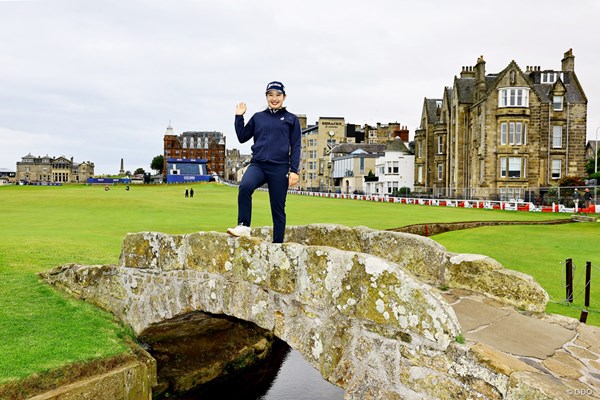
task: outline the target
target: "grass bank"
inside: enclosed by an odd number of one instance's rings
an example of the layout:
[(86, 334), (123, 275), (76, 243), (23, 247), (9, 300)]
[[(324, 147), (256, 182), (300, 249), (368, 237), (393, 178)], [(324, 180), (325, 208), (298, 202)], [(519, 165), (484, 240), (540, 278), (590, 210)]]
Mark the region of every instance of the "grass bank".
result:
[[(176, 234), (204, 231), (223, 231), (235, 223), (237, 212), (237, 189), (217, 184), (193, 184), (195, 198), (184, 198), (184, 185), (134, 186), (127, 192), (123, 186), (116, 186), (107, 191), (101, 186), (70, 185), (61, 187), (12, 186), (0, 187), (0, 344), (0, 384), (52, 370), (67, 364), (110, 357), (129, 351), (123, 338), (130, 334), (106, 313), (56, 292), (39, 280), (36, 273), (67, 263), (96, 264), (116, 264), (122, 239), (128, 232), (155, 231)], [(377, 229), (385, 229), (420, 223), (470, 221), (555, 219), (566, 215), (422, 206), (296, 196), (288, 196), (288, 224), (334, 223), (352, 226), (362, 225)], [(575, 235), (585, 224), (569, 224), (571, 231), (560, 230), (561, 226), (555, 227), (514, 227), (516, 233), (531, 232), (513, 243), (512, 251), (514, 259), (497, 258), (509, 268), (523, 269), (541, 281), (522, 260), (534, 254), (540, 264), (549, 263), (553, 266), (568, 256), (578, 260), (588, 253)], [(482, 239), (506, 248), (504, 234), (492, 234), (497, 228), (489, 228), (490, 237), (451, 236), (461, 232), (454, 232), (440, 236), (439, 240), (453, 251), (491, 253), (478, 250)], [(256, 192), (254, 200), (253, 226), (271, 225), (267, 192)], [(537, 242), (546, 249), (533, 253), (521, 243), (539, 234), (547, 239)], [(599, 234), (596, 230), (584, 232), (583, 237)], [(600, 295), (595, 291), (592, 298), (600, 300)], [(541, 257), (552, 252), (557, 257)], [(559, 284), (550, 278), (549, 285)], [(550, 293), (555, 290), (542, 284)], [(599, 224), (587, 224), (597, 229)]]
[[(600, 254), (598, 250), (600, 243), (600, 223), (575, 223), (556, 225), (523, 225), (484, 227), (466, 230), (448, 232), (431, 237), (451, 251), (459, 253), (469, 253), (484, 254), (497, 260), (505, 267), (531, 275), (548, 292), (550, 299), (546, 311), (579, 319), (584, 306), (585, 280), (585, 269), (587, 260), (592, 263), (591, 295), (590, 308), (596, 311), (588, 314), (587, 323), (600, 326)], [(574, 276), (574, 303), (566, 303), (566, 277), (565, 261), (567, 258), (571, 258), (575, 267)]]

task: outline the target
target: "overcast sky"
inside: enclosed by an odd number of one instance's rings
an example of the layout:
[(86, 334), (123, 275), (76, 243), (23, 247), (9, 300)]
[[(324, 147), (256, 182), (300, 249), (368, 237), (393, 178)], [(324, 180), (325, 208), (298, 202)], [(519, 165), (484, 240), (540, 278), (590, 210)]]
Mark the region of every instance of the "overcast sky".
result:
[(264, 90), (267, 82), (278, 79), (286, 85), (288, 110), (306, 115), (310, 124), (322, 116), (344, 117), (347, 123), (366, 124), (397, 122), (409, 128), (411, 140), (418, 126), (424, 98), (441, 98), (445, 86), (450, 86), (464, 65), (474, 65), (480, 54), (484, 56), (487, 73), (500, 72), (514, 59), (523, 71), (530, 65), (559, 70), (564, 53), (572, 47), (575, 58), (575, 70), (588, 98), (588, 139), (594, 139), (600, 123), (600, 1), (514, 0), (493, 1), (479, 0), (335, 0), (272, 1), (268, 0), (144, 0), (0, 1), (0, 168), (15, 169), (24, 154), (73, 157), (76, 162), (93, 161), (97, 174), (118, 173), (122, 157), (126, 171), (141, 167), (148, 171), (152, 157), (162, 154), (163, 136), (170, 121), (176, 135), (186, 131), (220, 131), (226, 136), (227, 148), (239, 148), (249, 154), (249, 145), (239, 145), (232, 126), (236, 102), (248, 102), (248, 116), (265, 107)]

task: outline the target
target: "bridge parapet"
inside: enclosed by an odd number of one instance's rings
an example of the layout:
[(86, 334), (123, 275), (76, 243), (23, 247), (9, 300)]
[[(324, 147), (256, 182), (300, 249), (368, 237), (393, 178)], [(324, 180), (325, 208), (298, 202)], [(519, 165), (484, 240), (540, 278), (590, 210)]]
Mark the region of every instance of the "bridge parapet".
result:
[[(523, 310), (540, 313), (544, 312), (549, 298), (548, 294), (531, 276), (512, 270), (505, 269), (498, 261), (486, 256), (474, 254), (458, 254), (450, 252), (432, 239), (407, 233), (375, 230), (364, 227), (350, 227), (332, 224), (313, 224), (301, 226), (291, 226), (286, 229), (286, 240), (307, 245), (329, 246), (343, 250), (367, 253), (395, 263), (402, 269), (416, 276), (419, 280), (434, 286), (469, 290), (486, 296), (500, 302)], [(271, 237), (271, 227), (262, 227), (252, 229), (252, 235), (267, 240)]]
[[(443, 282), (453, 255), (429, 239), (407, 234), (373, 231), (366, 228), (344, 228), (332, 226), (310, 226), (291, 230), (288, 239), (299, 243), (272, 244), (258, 237), (236, 238), (213, 232), (202, 232), (185, 235), (172, 235), (150, 232), (128, 234), (124, 240), (118, 265), (86, 266), (67, 264), (42, 274), (48, 282), (113, 313), (138, 334), (153, 324), (194, 311), (229, 315), (255, 324), (270, 331), (296, 349), (329, 381), (345, 389), (348, 399), (457, 398), (466, 390), (466, 381), (504, 393), (508, 378), (479, 363), (468, 347), (453, 341), (460, 333), (460, 326), (453, 310), (436, 288), (415, 278), (420, 274), (434, 283)], [(375, 255), (395, 256), (396, 262)], [(253, 233), (258, 236), (268, 230), (254, 229)], [(331, 247), (334, 242), (343, 249)], [(365, 249), (377, 254), (366, 254)], [(326, 234), (313, 235), (318, 231)]]

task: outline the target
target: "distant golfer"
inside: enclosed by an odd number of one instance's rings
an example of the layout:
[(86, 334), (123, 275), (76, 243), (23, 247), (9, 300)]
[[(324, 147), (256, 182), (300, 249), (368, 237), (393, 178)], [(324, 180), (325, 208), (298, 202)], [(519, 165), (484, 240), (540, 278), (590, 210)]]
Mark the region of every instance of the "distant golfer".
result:
[(285, 202), (288, 188), (297, 184), (299, 178), (298, 173), (301, 149), (301, 130), (298, 118), (283, 107), (286, 96), (284, 85), (280, 82), (274, 81), (267, 85), (266, 90), (267, 110), (255, 113), (245, 126), (243, 116), (247, 110), (246, 104), (242, 102), (236, 106), (235, 125), (236, 136), (241, 144), (253, 139), (251, 162), (243, 176), (238, 190), (238, 226), (227, 230), (230, 235), (237, 236), (250, 236), (250, 231), (252, 211), (252, 196), (255, 190), (266, 183), (268, 187), (273, 226), (273, 243), (283, 243), (286, 225)]

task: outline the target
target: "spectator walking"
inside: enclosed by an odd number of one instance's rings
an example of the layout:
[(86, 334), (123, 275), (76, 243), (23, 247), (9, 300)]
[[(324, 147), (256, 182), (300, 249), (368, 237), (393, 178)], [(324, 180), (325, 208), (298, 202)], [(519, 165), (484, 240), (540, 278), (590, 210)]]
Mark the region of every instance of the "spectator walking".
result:
[(592, 196), (590, 190), (589, 192), (589, 188), (586, 188), (584, 192), (584, 200), (586, 204), (586, 208), (590, 208)]

